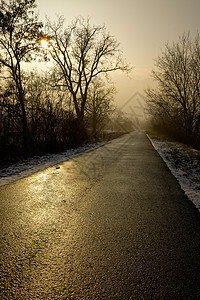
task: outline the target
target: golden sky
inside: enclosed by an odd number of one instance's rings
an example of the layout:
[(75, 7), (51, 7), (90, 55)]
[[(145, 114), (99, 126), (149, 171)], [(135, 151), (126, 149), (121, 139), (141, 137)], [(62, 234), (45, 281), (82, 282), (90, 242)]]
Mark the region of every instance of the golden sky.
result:
[(200, 0), (99, 0), (36, 0), (40, 16), (44, 21), (45, 15), (49, 16), (52, 20), (56, 18), (56, 14), (65, 16), (66, 20), (66, 25), (70, 24), (74, 17), (81, 15), (86, 18), (91, 16), (91, 21), (97, 25), (105, 25), (107, 29), (120, 43), (126, 59), (134, 68), (132, 75), (132, 79), (127, 78), (126, 75), (115, 74), (114, 78), (118, 91), (119, 89), (118, 97), (121, 101), (125, 101), (133, 94), (137, 91), (141, 91), (151, 85), (150, 73), (154, 63), (154, 59), (158, 56), (164, 47), (166, 42), (176, 41), (181, 34), (185, 31), (190, 31), (192, 35), (200, 31), (200, 19), (199, 15), (200, 9)]

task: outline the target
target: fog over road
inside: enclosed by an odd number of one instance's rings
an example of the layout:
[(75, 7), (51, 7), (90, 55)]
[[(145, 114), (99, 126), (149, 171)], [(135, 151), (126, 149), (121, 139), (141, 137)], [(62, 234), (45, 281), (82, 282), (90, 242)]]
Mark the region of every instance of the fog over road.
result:
[(152, 146), (145, 134), (141, 132), (135, 132), (119, 138), (100, 148), (48, 169), (0, 188), (1, 222), (1, 299), (200, 299), (200, 213), (184, 195), (177, 182)]

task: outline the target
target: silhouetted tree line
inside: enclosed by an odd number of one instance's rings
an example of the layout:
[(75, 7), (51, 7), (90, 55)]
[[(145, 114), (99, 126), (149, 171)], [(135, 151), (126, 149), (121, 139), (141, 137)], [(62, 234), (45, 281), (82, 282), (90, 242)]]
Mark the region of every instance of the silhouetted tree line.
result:
[[(117, 42), (114, 37), (107, 33), (105, 27), (92, 25), (89, 19), (77, 18), (66, 28), (63, 17), (59, 17), (57, 22), (52, 22), (48, 19), (45, 25), (39, 21), (39, 17), (35, 12), (36, 5), (35, 0), (13, 0), (8, 1), (0, 0), (0, 74), (1, 78), (0, 101), (0, 139), (1, 155), (12, 154), (12, 149), (15, 154), (51, 151), (78, 146), (87, 140), (89, 135), (97, 136), (112, 111), (111, 104), (114, 93), (114, 89), (105, 84), (106, 76), (111, 72), (118, 70), (129, 71), (129, 67), (123, 58)], [(23, 65), (35, 61), (52, 61), (53, 68), (48, 73), (42, 74), (35, 71), (24, 72)]]
[(195, 146), (196, 148), (200, 148), (200, 37), (198, 33), (192, 40), (190, 34), (184, 34), (179, 38), (178, 42), (175, 42), (171, 45), (167, 44), (165, 49), (156, 61), (154, 70), (153, 71), (153, 77), (157, 83), (157, 89), (150, 89), (146, 91), (149, 111), (152, 116), (153, 116), (152, 121), (153, 128), (182, 142)]

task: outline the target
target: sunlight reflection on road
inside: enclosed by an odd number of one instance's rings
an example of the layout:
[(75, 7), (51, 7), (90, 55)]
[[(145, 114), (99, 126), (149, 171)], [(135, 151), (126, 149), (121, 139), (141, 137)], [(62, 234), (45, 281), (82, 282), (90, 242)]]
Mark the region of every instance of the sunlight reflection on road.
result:
[(41, 226), (49, 226), (57, 222), (65, 212), (67, 215), (72, 206), (76, 205), (80, 200), (84, 198), (85, 192), (90, 184), (88, 178), (78, 170), (77, 162), (73, 161), (68, 161), (57, 166), (51, 167), (43, 171), (26, 178), (25, 194), (28, 195), (25, 202), (23, 205), (29, 217), (29, 224), (34, 227), (37, 228)]

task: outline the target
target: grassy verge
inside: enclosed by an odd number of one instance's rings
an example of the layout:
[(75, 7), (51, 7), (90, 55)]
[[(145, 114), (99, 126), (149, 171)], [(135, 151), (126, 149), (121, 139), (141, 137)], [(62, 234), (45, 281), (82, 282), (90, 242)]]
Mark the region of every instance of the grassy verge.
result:
[(200, 151), (196, 150), (189, 146), (175, 141), (170, 139), (165, 136), (152, 132), (147, 132), (152, 141), (155, 148), (160, 155), (164, 160), (170, 169), (172, 173), (178, 180), (182, 188), (188, 196), (192, 202), (196, 205), (196, 206), (200, 211)]

